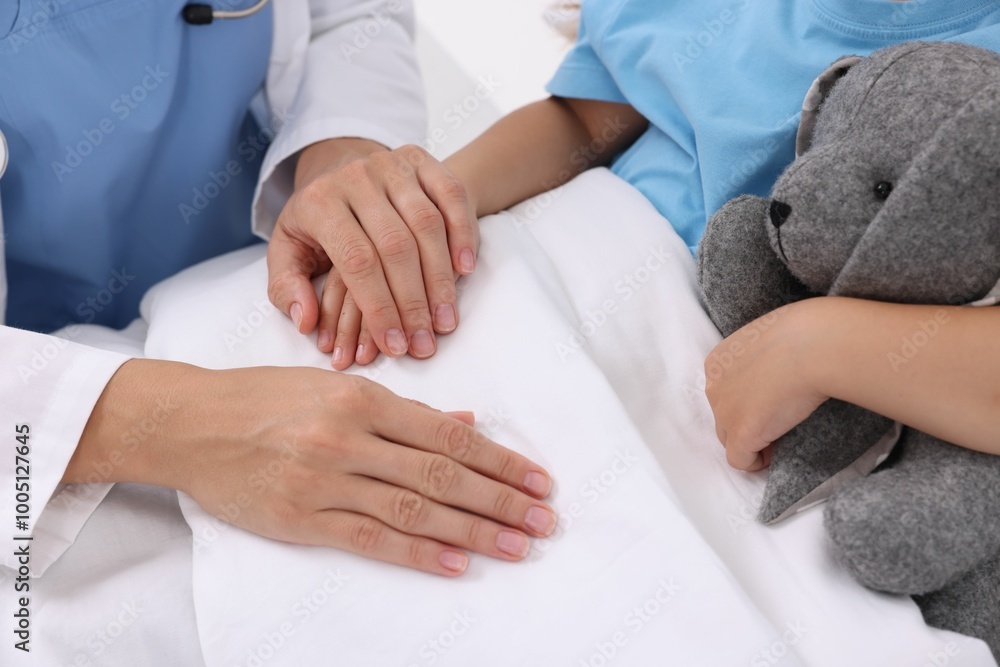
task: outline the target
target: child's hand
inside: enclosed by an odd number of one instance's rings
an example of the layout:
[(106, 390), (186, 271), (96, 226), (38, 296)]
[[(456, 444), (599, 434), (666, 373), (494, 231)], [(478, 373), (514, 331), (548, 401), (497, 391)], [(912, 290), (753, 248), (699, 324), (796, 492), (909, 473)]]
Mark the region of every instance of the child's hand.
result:
[[(324, 309), (331, 314), (326, 316), (330, 324), (321, 328), (318, 340), (318, 348), (323, 352), (332, 355), (331, 366), (338, 371), (345, 370), (355, 363), (363, 366), (372, 363), (378, 356), (380, 351), (374, 341), (364, 316), (352, 295), (345, 286), (334, 267), (328, 276), (322, 299)], [(452, 330), (457, 326), (457, 322), (453, 320), (448, 328)], [(415, 351), (411, 349), (411, 355), (421, 358)], [(449, 331), (440, 331), (437, 333), (449, 333)], [(461, 277), (456, 274), (455, 280)]]
[(719, 344), (705, 360), (706, 393), (715, 416), (717, 436), (726, 448), (727, 460), (734, 468), (752, 471), (761, 469), (770, 464), (771, 443), (803, 421), (829, 397), (818, 391), (817, 370), (824, 348), (822, 336), (827, 329), (823, 324), (827, 299), (811, 299), (783, 307), (747, 325)]
[(353, 296), (347, 289), (339, 275), (337, 269), (333, 268), (328, 276), (322, 296), (323, 317), (326, 323), (321, 326), (318, 338), (318, 347), (320, 351), (332, 355), (331, 365), (335, 370), (342, 371), (354, 364), (365, 365), (369, 364), (378, 356), (379, 350), (373, 339), (364, 316)]

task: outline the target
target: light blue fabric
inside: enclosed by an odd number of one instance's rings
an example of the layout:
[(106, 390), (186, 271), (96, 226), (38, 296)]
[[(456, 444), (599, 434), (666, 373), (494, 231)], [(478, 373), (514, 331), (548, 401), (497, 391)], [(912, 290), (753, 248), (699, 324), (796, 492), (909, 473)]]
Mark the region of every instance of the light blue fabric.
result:
[[(0, 16), (0, 71), (0, 127), (9, 142), (10, 166), (0, 182), (5, 227), (9, 293), (6, 323), (23, 328), (48, 332), (72, 322), (92, 322), (121, 328), (137, 315), (140, 298), (151, 285), (194, 263), (255, 241), (250, 232), (250, 201), (269, 130), (260, 130), (247, 111), (251, 99), (264, 83), (271, 44), (271, 7), (251, 17), (199, 26), (186, 25), (180, 14), (187, 0), (4, 0)], [(246, 8), (253, 0), (215, 0), (221, 8)]]
[(708, 217), (727, 201), (743, 192), (766, 196), (778, 175), (794, 157), (794, 142), (802, 101), (814, 78), (842, 54), (865, 55), (881, 47), (908, 40), (955, 40), (1000, 51), (1000, 2), (977, 0), (722, 0), (691, 2), (656, 0), (583, 0), (580, 37), (547, 87), (557, 96), (630, 103), (651, 122), (649, 130), (611, 166), (613, 171), (639, 189), (671, 223), (694, 251)]

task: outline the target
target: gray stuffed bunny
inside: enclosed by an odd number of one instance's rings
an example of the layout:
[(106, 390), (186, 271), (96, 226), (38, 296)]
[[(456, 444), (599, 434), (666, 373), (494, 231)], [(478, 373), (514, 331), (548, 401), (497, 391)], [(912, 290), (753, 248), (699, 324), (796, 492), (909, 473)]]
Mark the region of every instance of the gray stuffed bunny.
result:
[[(798, 158), (777, 181), (769, 201), (747, 195), (732, 201), (710, 219), (699, 250), (698, 274), (708, 312), (725, 336), (788, 302), (827, 294), (909, 304), (992, 305), (1000, 291), (1000, 55), (968, 45), (914, 42), (883, 49), (866, 58), (848, 57), (835, 62), (817, 81), (805, 102), (797, 144)], [(877, 590), (914, 596), (929, 624), (985, 639), (1000, 660), (1000, 457), (962, 449), (845, 402), (830, 399), (805, 421), (776, 442), (760, 517), (767, 524), (826, 498), (825, 525), (836, 556), (862, 584)], [(937, 322), (925, 322), (930, 337)]]

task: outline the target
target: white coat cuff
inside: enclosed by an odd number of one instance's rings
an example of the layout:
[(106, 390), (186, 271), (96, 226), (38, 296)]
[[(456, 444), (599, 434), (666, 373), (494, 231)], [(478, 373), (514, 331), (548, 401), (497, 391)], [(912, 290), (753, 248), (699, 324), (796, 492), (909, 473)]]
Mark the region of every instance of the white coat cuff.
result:
[[(68, 343), (50, 361), (21, 387), (23, 373), (33, 367), (18, 360), (3, 384), (4, 401), (8, 407), (2, 425), (9, 444), (16, 444), (15, 424), (29, 424), (30, 492), (29, 531), (18, 531), (13, 524), (7, 532), (4, 564), (16, 570), (22, 565), (14, 554), (17, 546), (30, 545), (30, 573), (38, 577), (71, 546), (84, 525), (112, 485), (107, 483), (63, 485), (61, 480), (97, 401), (111, 378), (128, 356)], [(4, 460), (0, 465), (0, 480), (10, 476), (10, 483), (4, 483), (4, 498), (0, 499), (0, 507), (7, 508), (0, 520), (15, 522), (14, 479), (16, 471), (13, 446), (6, 446)], [(16, 337), (37, 337), (36, 341), (20, 340), (12, 356), (25, 349), (45, 350), (53, 338), (18, 331)], [(32, 541), (14, 541), (14, 534), (19, 537), (32, 536)], [(95, 468), (95, 480), (101, 479), (101, 472)]]
[(280, 212), (294, 191), (294, 176), (299, 151), (314, 143), (333, 138), (359, 138), (374, 141), (392, 150), (404, 145), (409, 142), (373, 123), (358, 118), (329, 118), (314, 121), (278, 132), (266, 155), (254, 197), (252, 212), (252, 229), (254, 234), (266, 240), (270, 238)]

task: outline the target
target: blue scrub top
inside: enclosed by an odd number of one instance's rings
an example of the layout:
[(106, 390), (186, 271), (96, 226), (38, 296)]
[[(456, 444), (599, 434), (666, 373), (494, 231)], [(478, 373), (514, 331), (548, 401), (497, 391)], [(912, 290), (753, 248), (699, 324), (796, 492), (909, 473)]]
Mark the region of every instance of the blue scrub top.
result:
[(694, 251), (709, 216), (731, 198), (745, 193), (767, 196), (779, 174), (794, 159), (794, 144), (802, 102), (813, 80), (835, 60), (844, 54), (866, 55), (879, 48), (909, 40), (956, 40), (1000, 51), (1000, 2), (985, 0), (913, 0), (903, 3), (884, 0), (700, 0), (696, 3), (658, 0), (583, 0), (579, 40), (547, 87), (557, 96), (629, 103), (651, 122), (648, 131), (612, 165), (613, 171), (639, 189), (670, 222)]
[[(250, 231), (250, 203), (271, 128), (260, 128), (248, 111), (250, 100), (264, 84), (271, 46), (271, 6), (251, 17), (192, 27), (181, 19), (186, 0), (3, 0), (0, 16), (0, 127), (9, 144), (10, 164), (0, 183), (9, 289), (6, 324), (47, 333), (70, 323), (94, 323), (122, 328), (138, 315), (138, 304), (148, 287), (195, 263), (256, 241)], [(215, 0), (221, 9), (239, 9), (253, 4), (253, 0)]]

